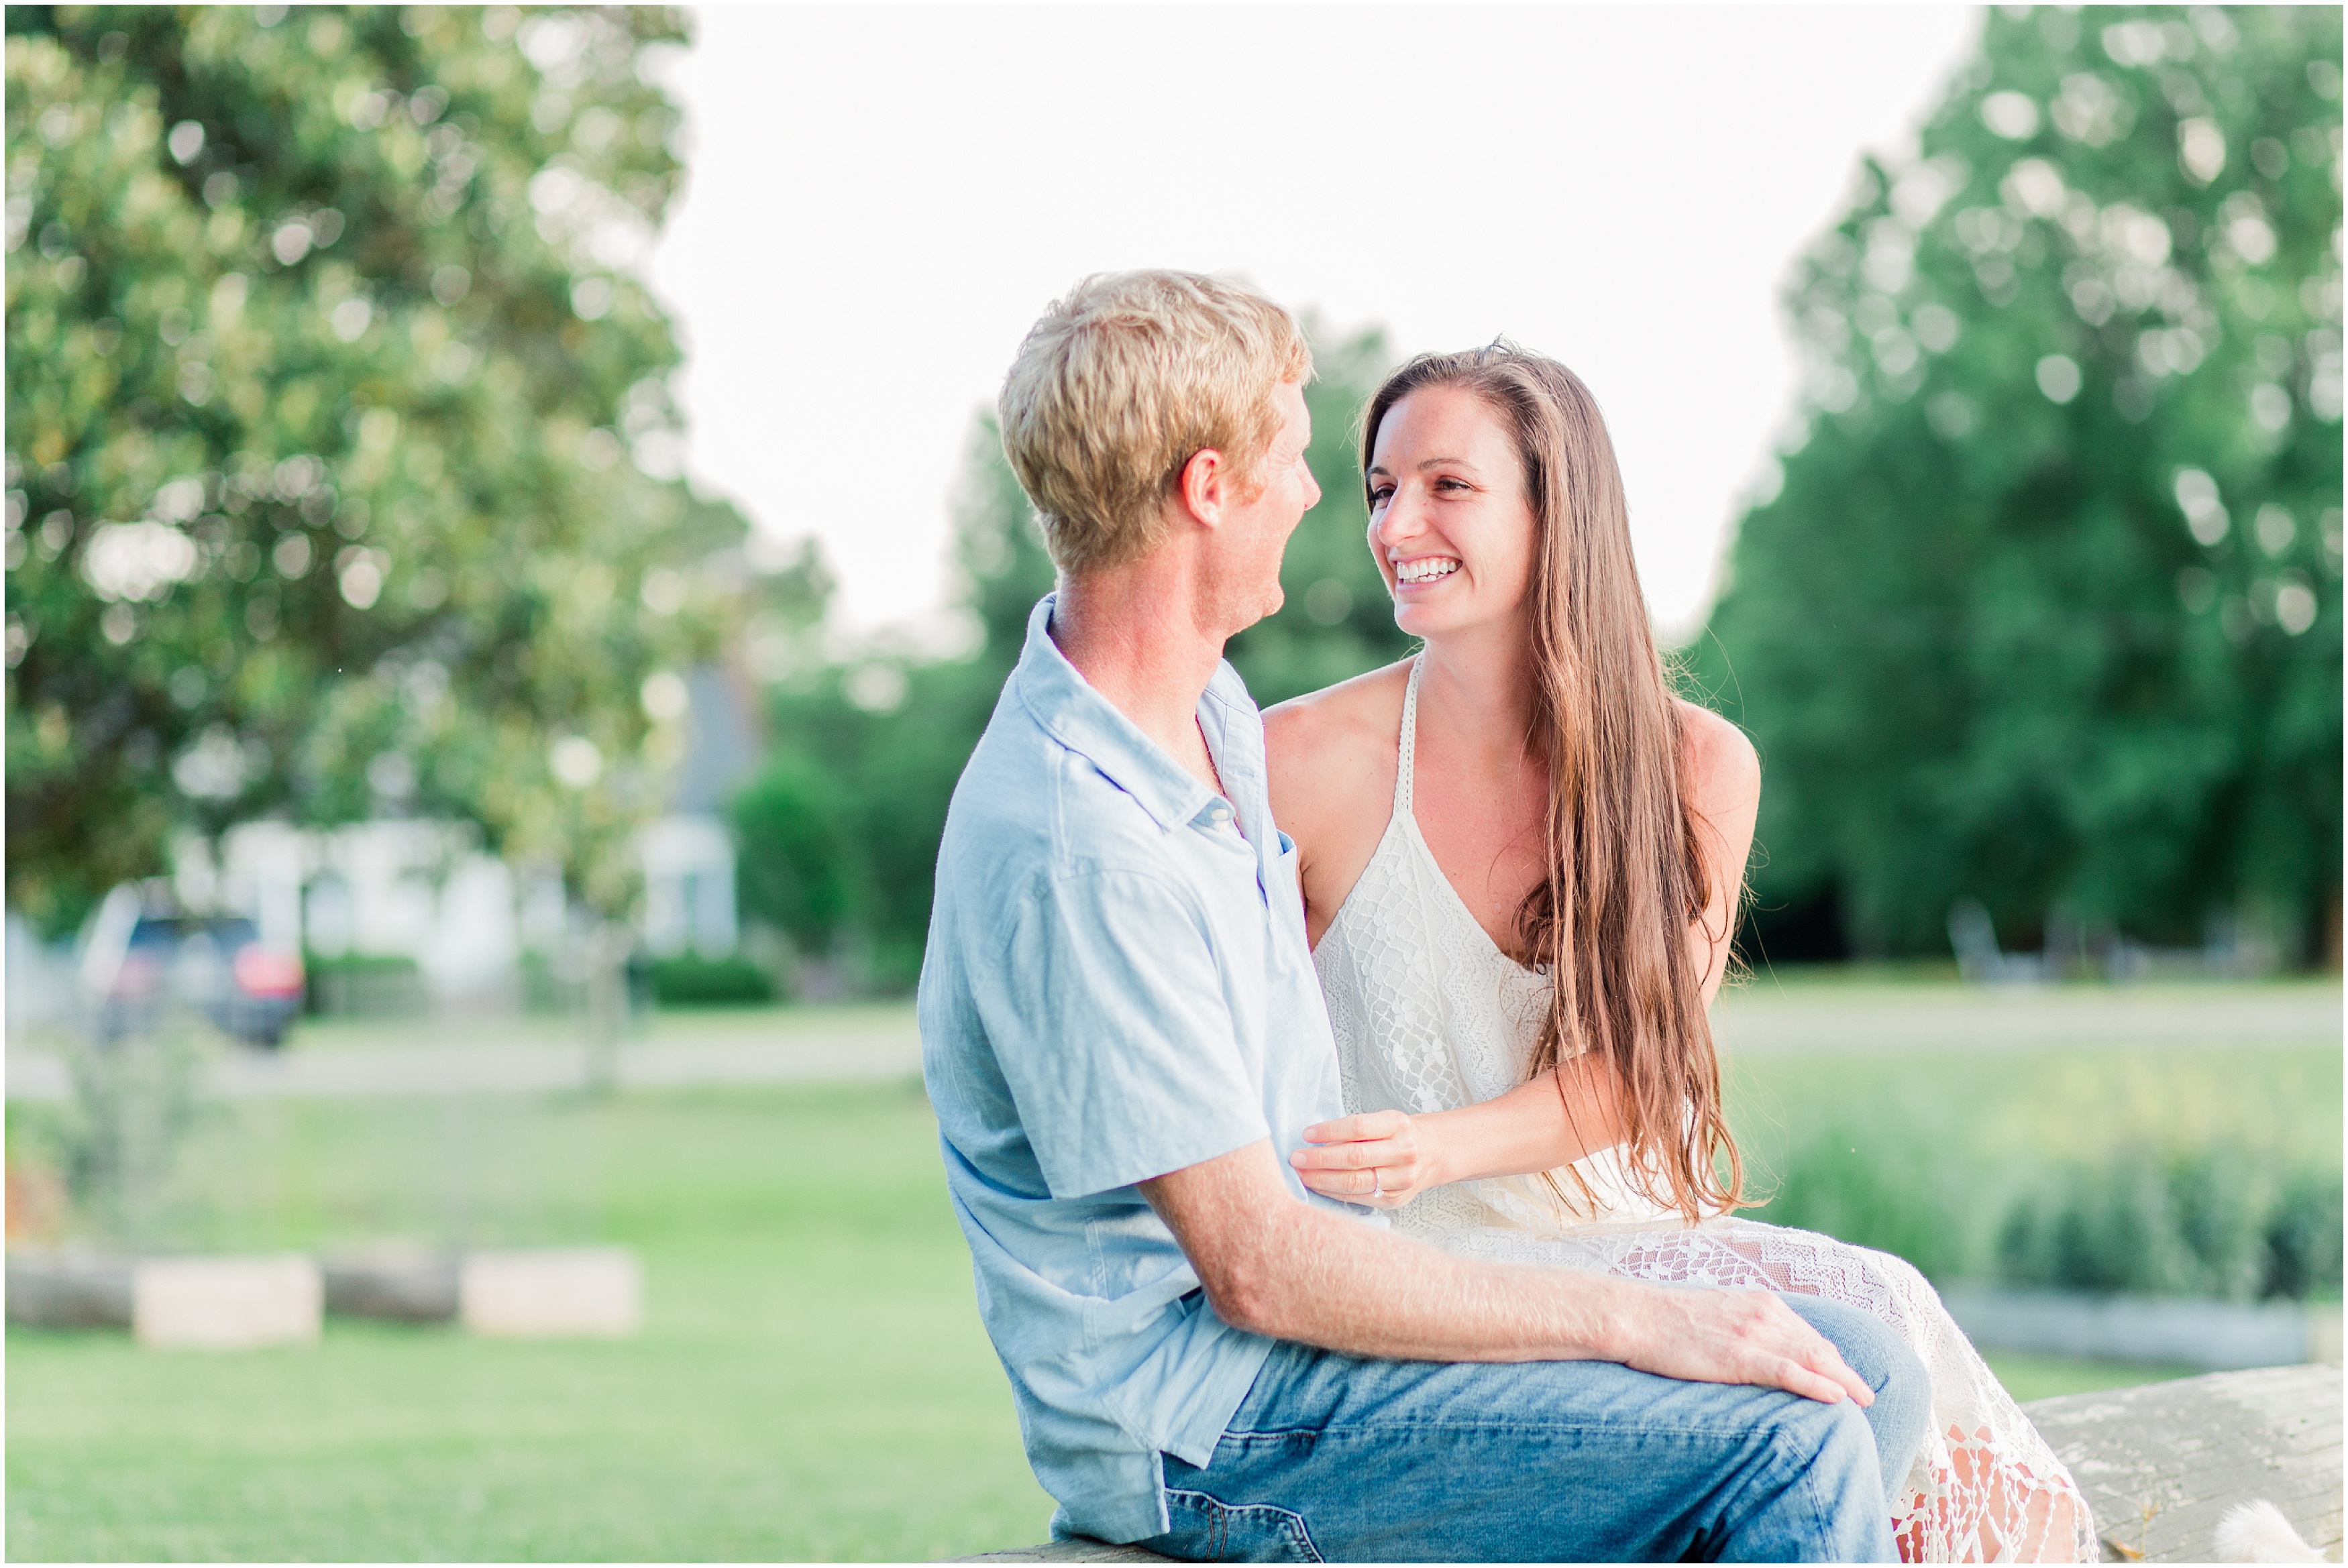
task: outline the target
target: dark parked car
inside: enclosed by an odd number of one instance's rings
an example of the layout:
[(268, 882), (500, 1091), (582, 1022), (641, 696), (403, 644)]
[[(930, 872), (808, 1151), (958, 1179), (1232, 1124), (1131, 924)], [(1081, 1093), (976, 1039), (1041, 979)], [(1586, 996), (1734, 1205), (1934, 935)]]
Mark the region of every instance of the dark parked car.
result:
[(163, 1006), (173, 1001), (197, 1008), (221, 1031), (249, 1043), (273, 1050), (303, 1007), (305, 979), (300, 958), (262, 946), (252, 921), (241, 917), (205, 917), (142, 912), (127, 927), (100, 919), (98, 942), (119, 941), (119, 960), (106, 953), (94, 954), (84, 973), (102, 978), (97, 1000), (99, 1037), (113, 1040), (149, 1023)]

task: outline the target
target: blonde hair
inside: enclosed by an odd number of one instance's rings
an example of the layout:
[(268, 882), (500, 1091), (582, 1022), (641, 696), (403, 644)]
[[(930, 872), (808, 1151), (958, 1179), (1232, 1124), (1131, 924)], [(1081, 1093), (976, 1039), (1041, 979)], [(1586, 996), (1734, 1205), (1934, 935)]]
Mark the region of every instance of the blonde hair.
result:
[(1297, 323), (1283, 308), (1242, 284), (1195, 273), (1150, 270), (1090, 275), (1050, 306), (1024, 339), (997, 402), (1004, 452), (1037, 514), (1048, 551), (1063, 573), (1078, 574), (1126, 563), (1148, 553), (1163, 535), (1165, 501), (1191, 456), (1212, 447), (1231, 461), (1240, 486), (1252, 487), (1281, 422), (1277, 388), (1311, 375), (1311, 354)]
[[(1417, 356), (1391, 375), (1365, 408), (1362, 448), (1365, 473), (1384, 419), (1403, 398), (1424, 387), (1454, 387), (1480, 398), (1512, 436), (1537, 527), (1529, 620), (1534, 697), (1529, 743), (1550, 776), (1544, 876), (1521, 903), (1514, 921), (1519, 958), (1553, 981), (1528, 1076), (1537, 1076), (1585, 1051), (1599, 1053), (1619, 1082), (1632, 1169), (1642, 1190), (1694, 1220), (1704, 1208), (1732, 1209), (1744, 1202), (1742, 1161), (1725, 1113), (1718, 1060), (1686, 931), (1704, 915), (1710, 867), (1682, 768), (1680, 719), (1671, 681), (1653, 641), (1633, 559), (1619, 468), (1598, 405), (1581, 381), (1559, 363), (1501, 342), (1479, 350)], [(1740, 866), (1730, 907), (1718, 916), (1733, 930), (1744, 888)]]

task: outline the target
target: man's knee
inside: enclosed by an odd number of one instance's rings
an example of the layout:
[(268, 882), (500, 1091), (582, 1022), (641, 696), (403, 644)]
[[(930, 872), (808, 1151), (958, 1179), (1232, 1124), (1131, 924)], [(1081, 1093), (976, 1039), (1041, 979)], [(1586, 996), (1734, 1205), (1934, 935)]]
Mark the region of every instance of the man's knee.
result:
[(1896, 1548), (1875, 1436), (1864, 1412), (1852, 1399), (1830, 1404), (1776, 1392), (1755, 1409), (1751, 1430), (1763, 1442), (1746, 1451), (1734, 1505), (1701, 1533), (1685, 1560), (1885, 1563), (1896, 1561)]
[(1849, 1400), (1828, 1409), (1828, 1420), (1811, 1462), (1808, 1481), (1814, 1497), (1825, 1511), (1823, 1554), (1827, 1560), (1844, 1562), (1891, 1562), (1897, 1557), (1890, 1523), (1889, 1485), (1882, 1468), (1880, 1435)]
[(1875, 1402), (1864, 1413), (1874, 1440), (1886, 1488), (1895, 1491), (1903, 1481), (1933, 1421), (1930, 1373), (1897, 1331), (1864, 1310), (1813, 1296), (1789, 1294), (1781, 1298), (1835, 1345), (1848, 1365), (1875, 1391)]

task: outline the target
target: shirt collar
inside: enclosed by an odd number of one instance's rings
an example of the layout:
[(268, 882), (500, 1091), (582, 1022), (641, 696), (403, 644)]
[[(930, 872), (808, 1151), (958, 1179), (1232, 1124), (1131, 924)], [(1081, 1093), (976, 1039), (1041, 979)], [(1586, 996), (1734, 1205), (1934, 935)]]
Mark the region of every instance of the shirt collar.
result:
[[(1048, 632), (1056, 595), (1045, 595), (1031, 611), (1024, 651), (1013, 677), (1020, 700), (1035, 722), (1063, 745), (1085, 758), (1136, 801), (1164, 832), (1189, 825), (1221, 797), (1190, 774), (1086, 682), (1057, 648)], [(1211, 692), (1201, 696), (1202, 710)]]

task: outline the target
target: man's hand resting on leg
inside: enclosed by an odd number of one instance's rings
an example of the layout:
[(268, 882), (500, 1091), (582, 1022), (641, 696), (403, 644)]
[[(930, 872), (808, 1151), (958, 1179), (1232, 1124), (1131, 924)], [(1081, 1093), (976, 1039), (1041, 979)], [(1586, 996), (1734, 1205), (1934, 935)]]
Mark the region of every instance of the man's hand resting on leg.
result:
[(1865, 1407), (1874, 1396), (1830, 1343), (1768, 1292), (1663, 1286), (1567, 1270), (1544, 1270), (1465, 1259), (1296, 1200), (1284, 1183), (1270, 1142), (1264, 1141), (1141, 1184), (1143, 1194), (1182, 1246), (1219, 1317), (1235, 1327), (1348, 1354), (1393, 1359), (1462, 1361), (1610, 1360), (1676, 1379), (1780, 1388), (1829, 1404), (1849, 1397)]
[(1831, 1404), (1849, 1392), (1862, 1407), (1873, 1404), (1873, 1394), (1832, 1344), (1771, 1292), (1680, 1286), (1639, 1286), (1642, 1295), (1627, 1342), (1606, 1357), (1642, 1370), (1685, 1380), (1776, 1387)]

